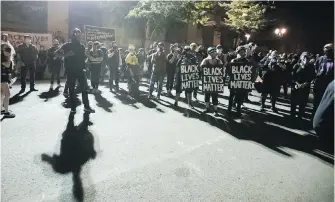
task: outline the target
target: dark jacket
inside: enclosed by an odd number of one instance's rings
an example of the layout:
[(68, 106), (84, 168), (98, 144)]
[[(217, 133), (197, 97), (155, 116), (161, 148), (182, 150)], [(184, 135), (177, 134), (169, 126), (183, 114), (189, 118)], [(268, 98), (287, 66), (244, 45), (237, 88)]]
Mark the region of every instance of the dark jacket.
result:
[(323, 136), (327, 138), (334, 138), (334, 81), (333, 81), (331, 82), (330, 82), (316, 111), (313, 120), (313, 127), (316, 132), (319, 136)]

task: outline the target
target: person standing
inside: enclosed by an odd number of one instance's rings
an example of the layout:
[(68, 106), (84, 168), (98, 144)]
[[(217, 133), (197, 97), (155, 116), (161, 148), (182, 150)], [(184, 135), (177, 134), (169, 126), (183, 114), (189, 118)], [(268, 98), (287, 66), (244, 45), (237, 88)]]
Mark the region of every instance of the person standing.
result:
[[(115, 91), (118, 91), (119, 87), (119, 67), (123, 66), (122, 65), (122, 60), (116, 41), (112, 42), (112, 46), (110, 50), (109, 48), (108, 55), (108, 63), (110, 75), (109, 82), (110, 91), (112, 91), (114, 86)], [(115, 86), (114, 84), (115, 81)]]
[(21, 67), (21, 73), (20, 71), (21, 76), (20, 81), (21, 79), (21, 88), (20, 93), (21, 93), (25, 92), (26, 86), (26, 79), (28, 71), (29, 71), (30, 89), (30, 91), (38, 91), (35, 87), (35, 79), (36, 61), (38, 57), (38, 52), (36, 46), (31, 43), (31, 36), (29, 35), (25, 35), (24, 38), (24, 43), (18, 46), (17, 52), (18, 58), (19, 63)]
[[(194, 58), (196, 58), (197, 53), (196, 52), (197, 48), (197, 44), (195, 43), (191, 43), (190, 46), (191, 52)], [(198, 100), (197, 97), (197, 93), (199, 89), (200, 88), (196, 88), (193, 92), (193, 97), (197, 103)]]
[(99, 47), (100, 43), (97, 41), (95, 41), (93, 47), (90, 51), (88, 57), (88, 62), (90, 67), (91, 77), (91, 85), (93, 89), (92, 92), (94, 93), (98, 93), (99, 82), (100, 80), (100, 76), (103, 60), (103, 53), (101, 49)]
[[(218, 67), (222, 67), (223, 65), (222, 61), (217, 57), (217, 50), (214, 48), (210, 47), (207, 51), (208, 55), (209, 56), (202, 61), (200, 66), (202, 70), (205, 66), (206, 67), (209, 69)], [(206, 108), (204, 111), (204, 113), (210, 113), (210, 98), (212, 98), (212, 102), (215, 116), (219, 115), (218, 114), (218, 92), (205, 92), (205, 104)], [(224, 75), (223, 74), (222, 77), (222, 81), (224, 77)]]
[(44, 75), (47, 63), (47, 51), (43, 45), (42, 46), (41, 44), (40, 49), (38, 53), (38, 58), (37, 63), (38, 63), (36, 71), (36, 77), (38, 80), (42, 80), (44, 79)]
[(319, 57), (315, 64), (316, 77), (314, 87), (314, 112), (316, 111), (318, 107), (324, 93), (329, 83), (333, 80), (334, 80), (334, 48), (333, 44), (326, 44), (324, 47), (324, 56)]
[(51, 72), (50, 85), (50, 91), (52, 91), (55, 78), (56, 76), (58, 87), (59, 88), (61, 87), (60, 80), (60, 73), (62, 66), (62, 58), (57, 57), (55, 56), (55, 52), (59, 47), (59, 41), (56, 39), (54, 39), (53, 42), (53, 46), (47, 50), (47, 61), (49, 72)]
[(261, 101), (261, 111), (265, 111), (265, 102), (268, 95), (269, 93), (271, 97), (272, 109), (273, 112), (277, 112), (275, 105), (280, 91), (281, 85), (282, 70), (279, 63), (277, 51), (272, 51), (270, 56), (269, 59), (268, 68), (264, 74), (263, 77), (263, 89)]
[(1, 44), (1, 103), (0, 103), (4, 108), (4, 110), (1, 110), (1, 114), (4, 114), (4, 118), (14, 118), (16, 114), (11, 113), (8, 109), (9, 105), (10, 93), (11, 73), (13, 71), (13, 67), (12, 54), (13, 54), (12, 49), (9, 45), (5, 43), (6, 44)]
[(300, 62), (296, 64), (293, 68), (292, 75), (292, 84), (291, 88), (292, 90), (291, 97), (292, 95), (291, 102), (291, 114), (292, 118), (295, 118), (296, 114), (296, 106), (299, 105), (299, 112), (298, 116), (301, 120), (303, 116), (304, 115), (310, 91), (310, 84), (314, 77), (314, 72), (313, 65), (309, 63), (309, 56), (307, 52), (305, 52), (301, 54), (300, 58)]
[(71, 37), (71, 41), (61, 46), (55, 53), (57, 57), (65, 57), (64, 63), (67, 73), (67, 82), (69, 90), (70, 98), (71, 112), (76, 113), (76, 101), (75, 86), (77, 79), (81, 88), (83, 104), (84, 104), (84, 110), (87, 112), (94, 113), (95, 111), (90, 107), (88, 98), (87, 85), (87, 79), (85, 75), (85, 62), (86, 58), (84, 45), (80, 43), (80, 39), (81, 31), (77, 28), (73, 30)]
[(138, 52), (136, 56), (137, 56), (140, 68), (140, 82), (142, 78), (142, 76), (144, 72), (145, 58), (146, 58), (144, 48), (139, 48)]
[[(180, 96), (180, 95), (182, 92), (183, 91), (182, 86), (182, 78), (181, 67), (184, 66), (188, 67), (188, 66), (197, 64), (196, 58), (193, 55), (190, 46), (185, 46), (182, 54), (178, 60), (176, 64), (176, 87), (175, 85), (176, 91), (176, 95), (175, 100), (174, 107), (178, 107), (178, 103)], [(184, 89), (185, 91), (186, 96), (189, 108), (194, 108), (192, 104), (192, 92), (193, 90), (194, 92), (195, 88), (186, 88), (188, 89)], [(200, 73), (199, 75), (199, 81), (200, 79)]]
[(157, 52), (153, 54), (152, 59), (153, 70), (152, 73), (150, 81), (149, 94), (148, 98), (151, 99), (152, 97), (152, 93), (154, 89), (154, 86), (155, 82), (158, 82), (158, 89), (157, 98), (160, 99), (160, 97), (163, 85), (163, 81), (166, 73), (166, 64), (167, 60), (166, 55), (164, 49), (164, 45), (161, 41), (158, 45)]
[(126, 57), (125, 61), (127, 65), (128, 69), (128, 84), (129, 94), (130, 94), (135, 97), (136, 97), (139, 95), (139, 91), (140, 73), (140, 67), (138, 61), (138, 59), (136, 55), (135, 48), (134, 46), (130, 45), (128, 49), (129, 50), (129, 54)]
[[(241, 107), (245, 98), (246, 92), (249, 91), (242, 88), (234, 88), (231, 84), (235, 79), (233, 73), (233, 69), (232, 69), (234, 65), (241, 66), (241, 65), (246, 66), (253, 66), (253, 62), (247, 59), (246, 56), (246, 50), (245, 46), (240, 46), (236, 49), (237, 57), (230, 62), (227, 68), (227, 73), (229, 76), (230, 80), (228, 86), (230, 90), (229, 100), (228, 109), (228, 115), (231, 116), (231, 113), (233, 105), (235, 102), (237, 106), (236, 108), (237, 112), (237, 116), (241, 116)], [(257, 76), (255, 75), (250, 75), (252, 78)]]
[(147, 71), (148, 77), (148, 81), (150, 81), (152, 74), (152, 66), (153, 68), (152, 60), (152, 56), (155, 52), (156, 53), (158, 46), (157, 42), (154, 42), (151, 46), (149, 51), (148, 54), (147, 58), (148, 68), (148, 73)]
[(170, 98), (171, 97), (173, 96), (171, 92), (173, 88), (176, 68), (177, 63), (180, 58), (180, 54), (177, 49), (177, 45), (173, 43), (170, 49), (170, 53), (167, 56), (166, 73), (167, 71), (167, 82), (166, 84), (167, 94)]

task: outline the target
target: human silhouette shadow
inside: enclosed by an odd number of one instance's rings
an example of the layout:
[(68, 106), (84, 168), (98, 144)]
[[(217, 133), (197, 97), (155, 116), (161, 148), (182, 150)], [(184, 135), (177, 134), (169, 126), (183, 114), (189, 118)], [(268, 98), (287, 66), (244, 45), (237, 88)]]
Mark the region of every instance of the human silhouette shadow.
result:
[(84, 113), (84, 117), (82, 122), (77, 126), (74, 125), (74, 113), (70, 113), (66, 129), (62, 134), (60, 153), (59, 155), (53, 153), (53, 157), (46, 154), (41, 154), (42, 161), (49, 163), (52, 167), (55, 172), (62, 174), (72, 173), (73, 185), (73, 195), (76, 200), (81, 202), (84, 201), (84, 192), (80, 175), (82, 166), (91, 159), (95, 159), (97, 154), (94, 148), (94, 138), (92, 133), (88, 130), (88, 126), (92, 124), (89, 119), (89, 113)]
[(102, 108), (103, 109), (107, 112), (112, 112), (112, 110), (110, 108), (114, 105), (105, 98), (100, 94), (102, 93), (95, 93), (94, 95), (95, 99), (97, 102), (97, 106)]
[(44, 99), (45, 103), (46, 102), (51, 98), (58, 96), (60, 93), (59, 88), (61, 87), (59, 87), (55, 88), (55, 89), (44, 92), (42, 92), (39, 96), (39, 98)]
[(120, 88), (118, 92), (117, 93), (116, 92), (114, 97), (119, 100), (120, 100), (122, 104), (128, 105), (134, 107), (135, 109), (139, 109), (139, 107), (135, 105), (137, 101), (135, 99), (128, 95), (128, 92), (123, 89)]
[(32, 91), (29, 91), (27, 92), (22, 95), (20, 94), (22, 93), (18, 93), (14, 95), (14, 96), (10, 98), (9, 103), (11, 105), (18, 103), (24, 100), (25, 97), (29, 95)]
[[(71, 108), (71, 101), (69, 97), (68, 97), (60, 104), (65, 108)], [(75, 101), (76, 107), (80, 106), (82, 103), (80, 99), (79, 100), (78, 95), (76, 95)]]

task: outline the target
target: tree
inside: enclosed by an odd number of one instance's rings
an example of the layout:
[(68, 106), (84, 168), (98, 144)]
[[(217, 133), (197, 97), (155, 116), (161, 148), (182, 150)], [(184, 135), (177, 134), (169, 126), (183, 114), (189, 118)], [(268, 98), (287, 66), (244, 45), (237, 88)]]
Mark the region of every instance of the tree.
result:
[(129, 18), (139, 18), (146, 19), (148, 23), (148, 26), (153, 26), (152, 32), (150, 38), (150, 39), (157, 33), (164, 33), (171, 23), (193, 23), (193, 24), (206, 22), (209, 18), (203, 15), (202, 15), (200, 10), (195, 6), (194, 1), (156, 1), (140, 0), (135, 8), (130, 11), (127, 16)]

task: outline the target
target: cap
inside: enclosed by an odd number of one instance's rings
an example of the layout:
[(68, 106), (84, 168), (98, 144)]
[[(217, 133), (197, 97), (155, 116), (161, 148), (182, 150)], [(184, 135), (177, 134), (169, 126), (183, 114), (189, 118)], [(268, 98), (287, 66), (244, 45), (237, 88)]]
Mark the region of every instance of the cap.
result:
[(81, 30), (77, 28), (75, 28), (72, 32), (73, 36), (74, 34), (78, 34), (81, 33)]
[(216, 46), (216, 49), (223, 49), (222, 44), (221, 46), (220, 44)]
[(31, 38), (31, 36), (29, 35), (24, 35), (24, 38)]
[(212, 47), (209, 47), (207, 50), (208, 55), (209, 54), (216, 53), (216, 49)]

